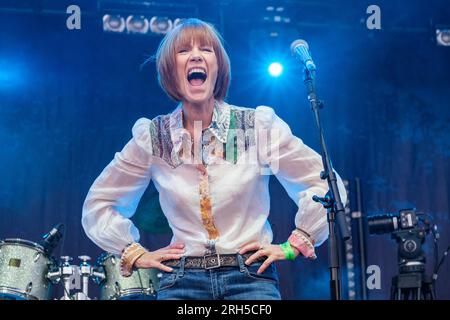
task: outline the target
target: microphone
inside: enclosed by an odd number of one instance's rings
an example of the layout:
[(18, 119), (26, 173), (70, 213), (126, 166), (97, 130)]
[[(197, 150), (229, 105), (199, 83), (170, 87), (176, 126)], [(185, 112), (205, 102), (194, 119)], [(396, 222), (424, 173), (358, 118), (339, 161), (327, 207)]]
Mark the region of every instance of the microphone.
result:
[(293, 41), (290, 47), (292, 54), (293, 55), (298, 57), (309, 72), (312, 72), (316, 70), (316, 67), (313, 61), (309, 51), (309, 47), (306, 41), (300, 39), (296, 39), (298, 40)]
[(59, 242), (63, 235), (64, 229), (64, 224), (60, 223), (53, 227), (48, 233), (43, 236), (41, 241), (39, 243), (44, 249), (45, 252), (50, 255)]

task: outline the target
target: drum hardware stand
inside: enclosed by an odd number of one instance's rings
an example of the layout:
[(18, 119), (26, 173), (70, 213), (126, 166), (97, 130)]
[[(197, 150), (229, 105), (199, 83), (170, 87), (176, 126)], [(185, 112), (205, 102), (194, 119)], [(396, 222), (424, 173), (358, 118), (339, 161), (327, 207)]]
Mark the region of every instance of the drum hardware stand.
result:
[(63, 300), (72, 300), (71, 296), (70, 295), (71, 283), (72, 277), (74, 273), (74, 269), (72, 265), (71, 266), (69, 262), (73, 260), (73, 258), (69, 256), (63, 256), (60, 258), (64, 261), (63, 262), (60, 267), (61, 277), (63, 281), (64, 291), (64, 296), (60, 299)]
[(90, 300), (89, 296), (88, 295), (88, 291), (89, 279), (92, 274), (92, 266), (86, 262), (92, 259), (88, 256), (84, 255), (78, 257), (82, 262), (80, 265), (80, 273), (82, 277), (82, 291), (81, 293), (77, 293), (77, 298), (74, 300)]
[[(88, 287), (89, 285), (89, 278), (93, 277), (95, 282), (97, 278), (100, 282), (105, 278), (105, 274), (96, 270), (87, 262), (92, 259), (88, 256), (85, 255), (77, 257), (82, 261), (80, 266), (69, 264), (74, 259), (69, 256), (61, 256), (62, 261), (60, 267), (47, 273), (47, 278), (54, 284), (58, 284), (62, 279), (64, 290), (64, 296), (59, 300), (91, 300), (88, 295), (89, 291)], [(72, 289), (72, 281), (79, 282), (81, 276), (82, 280), (82, 291), (71, 294), (69, 293)]]
[(106, 278), (105, 271), (104, 273), (103, 268), (99, 268), (93, 267), (95, 268), (92, 268), (91, 276), (95, 284), (100, 285)]
[[(89, 278), (93, 276), (100, 277), (104, 277), (104, 275), (98, 274), (88, 262), (91, 258), (86, 255), (78, 256), (82, 263), (78, 266), (74, 265), (70, 265), (69, 262), (73, 260), (72, 258), (67, 256), (61, 257), (64, 261), (62, 265), (62, 275), (64, 283), (64, 295), (63, 300), (91, 300), (88, 295), (89, 291)], [(73, 278), (78, 281), (82, 278), (82, 282), (81, 286), (82, 290), (81, 292), (77, 292), (71, 295), (70, 294), (71, 287)]]
[(58, 284), (61, 280), (61, 270), (57, 267), (55, 267), (55, 268), (47, 273), (47, 279), (54, 285)]

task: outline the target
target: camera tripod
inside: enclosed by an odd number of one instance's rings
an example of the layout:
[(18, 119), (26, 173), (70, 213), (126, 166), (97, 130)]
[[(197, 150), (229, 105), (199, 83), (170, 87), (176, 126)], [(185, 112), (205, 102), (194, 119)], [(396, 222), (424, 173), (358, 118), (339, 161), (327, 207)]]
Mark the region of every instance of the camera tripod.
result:
[(392, 278), (391, 295), (391, 300), (434, 300), (435, 298), (433, 286), (431, 277), (425, 275), (423, 263), (418, 263), (417, 265), (411, 265), (400, 268), (400, 274)]

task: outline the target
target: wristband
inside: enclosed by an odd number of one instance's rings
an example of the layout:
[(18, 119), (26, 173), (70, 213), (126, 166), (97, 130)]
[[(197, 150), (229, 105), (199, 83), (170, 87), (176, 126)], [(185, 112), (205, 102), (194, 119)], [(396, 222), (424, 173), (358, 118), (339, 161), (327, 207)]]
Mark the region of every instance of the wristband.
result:
[(283, 251), (285, 255), (285, 259), (288, 260), (295, 260), (295, 255), (294, 251), (288, 241), (284, 243), (280, 244), (280, 246)]

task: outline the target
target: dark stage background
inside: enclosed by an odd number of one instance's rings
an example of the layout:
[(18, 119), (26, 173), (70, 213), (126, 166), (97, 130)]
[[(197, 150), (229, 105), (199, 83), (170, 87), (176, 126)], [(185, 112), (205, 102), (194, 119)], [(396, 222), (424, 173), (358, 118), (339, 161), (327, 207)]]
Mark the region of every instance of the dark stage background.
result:
[[(252, 1), (248, 0), (210, 1), (182, 1), (188, 5), (182, 13), (212, 22), (223, 34), (232, 64), (232, 79), (228, 100), (232, 104), (250, 107), (269, 105), (290, 125), (294, 133), (318, 151), (318, 136), (302, 82), (300, 64), (290, 57), (289, 46), (294, 39), (302, 38), (308, 41), (318, 70), (317, 85), (318, 94), (325, 102), (323, 121), (330, 153), (336, 170), (351, 183), (357, 177), (361, 179), (365, 213), (369, 215), (396, 211), (403, 208), (414, 207), (433, 216), (440, 232), (439, 257), (450, 243), (449, 201), (450, 153), (450, 47), (436, 46), (433, 25), (450, 23), (450, 8), (447, 1)], [(95, 259), (102, 253), (86, 236), (81, 226), (81, 208), (89, 187), (102, 170), (131, 137), (131, 127), (138, 118), (168, 113), (175, 107), (158, 86), (154, 62), (140, 66), (156, 49), (161, 37), (105, 33), (102, 29), (102, 12), (97, 10), (97, 1), (0, 1), (0, 238), (21, 238), (36, 241), (59, 221), (66, 225), (65, 240), (54, 254), (76, 256), (86, 254)], [(319, 260), (312, 261), (278, 262), (283, 299), (328, 299), (327, 242), (318, 249)], [(386, 234), (367, 237), (368, 265), (379, 265), (381, 269), (381, 289), (369, 290), (370, 299), (388, 299), (391, 277), (397, 274), (397, 244)], [(152, 250), (167, 245), (171, 237), (161, 216), (154, 190), (150, 185), (133, 220), (140, 226), (143, 243)], [(296, 207), (274, 177), (271, 181), (271, 217), (276, 243), (284, 242), (292, 228)], [(439, 299), (450, 299), (450, 265), (447, 260), (441, 268), (437, 288)], [(81, 30), (67, 30), (65, 9), (71, 4), (79, 4), (82, 13)], [(368, 30), (366, 9), (372, 3), (381, 7), (381, 30)], [(284, 6), (281, 15), (291, 18), (290, 23), (272, 23), (264, 20), (267, 5)], [(278, 78), (271, 78), (265, 69), (272, 59), (284, 62), (284, 73)], [(430, 271), (433, 252), (429, 235), (425, 247)], [(269, 32), (277, 32), (279, 37), (270, 37)], [(127, 15), (127, 5), (122, 5), (123, 11)]]

